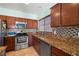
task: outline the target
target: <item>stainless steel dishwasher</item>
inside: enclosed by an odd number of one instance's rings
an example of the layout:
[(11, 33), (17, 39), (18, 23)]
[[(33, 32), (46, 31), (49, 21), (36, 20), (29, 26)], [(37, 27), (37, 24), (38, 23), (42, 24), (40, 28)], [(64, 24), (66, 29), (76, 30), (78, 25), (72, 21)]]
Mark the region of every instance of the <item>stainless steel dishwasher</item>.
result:
[(40, 40), (40, 44), (41, 42), (40, 47), (40, 56), (51, 56), (51, 46), (47, 43), (43, 41)]

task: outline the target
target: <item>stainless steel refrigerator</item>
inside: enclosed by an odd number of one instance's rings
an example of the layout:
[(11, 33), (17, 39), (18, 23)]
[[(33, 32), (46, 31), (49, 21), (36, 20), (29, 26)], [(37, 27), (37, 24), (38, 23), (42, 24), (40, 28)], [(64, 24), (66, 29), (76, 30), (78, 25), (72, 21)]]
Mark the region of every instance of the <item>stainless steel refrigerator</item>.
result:
[(7, 31), (6, 32), (7, 24), (6, 20), (1, 20), (0, 18), (0, 46), (3, 46), (4, 44), (4, 38), (6, 35), (6, 33)]

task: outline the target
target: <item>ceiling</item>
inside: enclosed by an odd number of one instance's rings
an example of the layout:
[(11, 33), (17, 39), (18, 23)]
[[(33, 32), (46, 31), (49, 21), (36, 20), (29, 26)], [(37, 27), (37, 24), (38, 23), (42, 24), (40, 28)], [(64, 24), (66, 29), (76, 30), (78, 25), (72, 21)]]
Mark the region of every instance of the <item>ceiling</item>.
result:
[(0, 7), (14, 10), (20, 11), (26, 13), (30, 13), (36, 15), (37, 15), (37, 19), (40, 19), (48, 15), (49, 13), (50, 15), (50, 8), (56, 4), (57, 3), (31, 3), (27, 4), (23, 3), (0, 3)]

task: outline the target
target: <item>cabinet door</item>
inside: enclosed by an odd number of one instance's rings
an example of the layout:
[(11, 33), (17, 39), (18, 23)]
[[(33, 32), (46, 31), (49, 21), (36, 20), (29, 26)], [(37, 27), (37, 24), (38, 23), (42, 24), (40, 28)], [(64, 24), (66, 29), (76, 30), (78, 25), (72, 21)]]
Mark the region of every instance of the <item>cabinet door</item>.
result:
[(70, 55), (57, 48), (56, 47), (52, 47), (52, 56), (70, 56)]
[(25, 19), (23, 18), (16, 18), (16, 22), (25, 22)]
[(33, 45), (38, 54), (40, 54), (40, 44), (39, 39), (33, 36)]
[(34, 21), (33, 19), (32, 24), (33, 29), (37, 29), (38, 25), (38, 23), (35, 19)]
[(15, 28), (15, 17), (7, 16), (7, 24), (8, 28)]
[(3, 20), (7, 20), (6, 17), (7, 16), (4, 16), (0, 15), (0, 19)]
[(72, 3), (63, 3), (62, 6), (62, 13), (61, 11), (62, 15), (62, 26), (69, 26), (78, 25), (79, 23), (79, 21), (78, 16), (79, 18), (78, 11), (78, 4)]
[(56, 4), (51, 10), (51, 25), (52, 27), (56, 27), (61, 25), (60, 22), (60, 17), (61, 19), (60, 15), (60, 11), (61, 7), (59, 6), (62, 4)]
[(33, 28), (32, 25), (32, 20), (28, 19), (27, 22), (27, 27), (28, 29), (32, 29)]
[(30, 31), (28, 34), (28, 42), (29, 46), (33, 46), (33, 42), (32, 33)]
[(15, 46), (15, 37), (7, 37), (6, 40), (5, 44), (7, 45), (7, 51), (11, 51), (14, 50)]

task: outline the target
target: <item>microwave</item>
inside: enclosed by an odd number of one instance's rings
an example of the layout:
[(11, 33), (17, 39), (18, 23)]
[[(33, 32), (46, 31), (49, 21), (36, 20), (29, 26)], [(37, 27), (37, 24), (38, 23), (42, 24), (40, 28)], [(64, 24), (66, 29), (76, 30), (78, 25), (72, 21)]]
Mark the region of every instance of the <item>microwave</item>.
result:
[(16, 28), (21, 29), (22, 29), (26, 28), (26, 24), (28, 23), (24, 22), (16, 22)]

